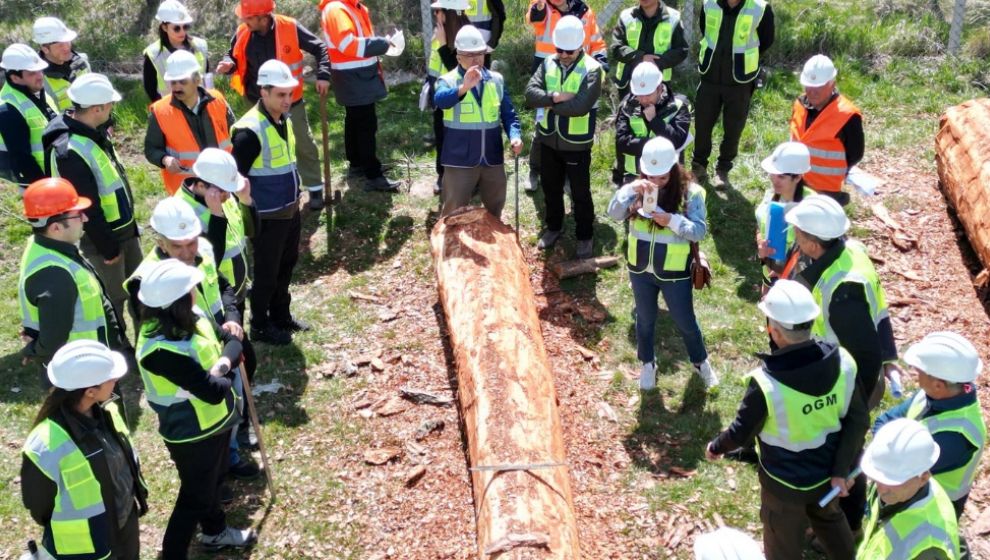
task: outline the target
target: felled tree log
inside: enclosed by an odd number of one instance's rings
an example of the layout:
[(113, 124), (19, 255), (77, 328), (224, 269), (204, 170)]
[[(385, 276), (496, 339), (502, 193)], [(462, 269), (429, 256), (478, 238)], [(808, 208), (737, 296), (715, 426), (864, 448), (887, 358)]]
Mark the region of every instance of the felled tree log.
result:
[(459, 400), (467, 438), (477, 523), (478, 559), (580, 559), (577, 530), (555, 389), (546, 354), (527, 265), (517, 244), (514, 231), (482, 209), (471, 209), (439, 220), (432, 232), (431, 242), (440, 295), (457, 370)]
[(968, 101), (947, 110), (940, 120), (940, 127), (936, 137), (936, 159), (941, 188), (950, 204), (954, 207), (972, 245), (985, 268), (990, 266), (990, 99), (982, 98)]

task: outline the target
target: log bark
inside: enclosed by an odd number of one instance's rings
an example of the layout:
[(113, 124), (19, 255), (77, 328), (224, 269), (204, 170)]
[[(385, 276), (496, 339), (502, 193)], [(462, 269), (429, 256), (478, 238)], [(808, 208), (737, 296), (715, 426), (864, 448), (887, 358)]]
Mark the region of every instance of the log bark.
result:
[(990, 267), (990, 99), (982, 98), (968, 101), (947, 110), (940, 120), (940, 126), (936, 138), (936, 160), (941, 187), (950, 204), (954, 207), (973, 248), (985, 267)]
[[(467, 439), (477, 523), (478, 559), (579, 559), (580, 552), (557, 399), (529, 277), (529, 269), (516, 242), (514, 230), (482, 209), (472, 209), (441, 219), (432, 230), (431, 243), (440, 294), (457, 371), (459, 401)], [(536, 546), (526, 535), (546, 535), (546, 546)]]
[(565, 279), (583, 274), (596, 273), (600, 270), (612, 267), (618, 264), (619, 260), (618, 256), (601, 256), (594, 258), (560, 262), (553, 267), (554, 271), (559, 279)]

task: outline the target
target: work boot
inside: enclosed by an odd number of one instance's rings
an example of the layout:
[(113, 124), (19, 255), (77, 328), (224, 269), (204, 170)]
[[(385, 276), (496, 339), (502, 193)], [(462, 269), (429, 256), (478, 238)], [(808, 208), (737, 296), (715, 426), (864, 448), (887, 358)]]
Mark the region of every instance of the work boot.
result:
[(540, 173), (536, 170), (530, 169), (528, 179), (524, 186), (525, 191), (530, 192), (534, 192), (539, 189), (540, 181)]
[(588, 239), (586, 240), (578, 240), (576, 244), (576, 259), (588, 259), (592, 258), (593, 254), (593, 239)]
[(400, 182), (398, 181), (391, 180), (384, 176), (380, 176), (374, 179), (369, 179), (365, 181), (364, 190), (367, 192), (373, 191), (390, 192), (397, 192), (400, 186)]
[(258, 327), (252, 326), (250, 335), (252, 341), (260, 342), (278, 346), (283, 345), (288, 345), (292, 340), (291, 333), (274, 325), (269, 325), (262, 327)]
[(295, 317), (290, 317), (290, 319), (286, 321), (282, 321), (275, 323), (278, 327), (291, 333), (300, 332), (307, 332), (311, 330), (311, 328), (309, 324)]
[(365, 175), (364, 169), (360, 166), (350, 165), (347, 172), (347, 178), (363, 178)]
[(309, 208), (314, 211), (318, 211), (323, 209), (325, 205), (322, 190), (309, 190)]
[(241, 457), (237, 464), (229, 466), (228, 473), (231, 477), (240, 480), (252, 480), (257, 478), (261, 473), (261, 469), (254, 463), (248, 459)]
[(646, 362), (648, 363), (643, 363), (640, 374), (639, 381), (640, 391), (648, 391), (654, 389), (656, 386), (656, 367), (655, 362)]
[(706, 168), (699, 165), (694, 164), (691, 169), (691, 173), (695, 176), (695, 181), (700, 185), (706, 185), (709, 181), (709, 177)]
[(725, 169), (716, 169), (716, 180), (714, 181), (712, 186), (719, 188), (731, 188), (731, 183), (729, 179), (729, 170)]
[(718, 377), (711, 366), (710, 361), (706, 359), (705, 361), (700, 364), (695, 364), (694, 367), (706, 386), (706, 389), (710, 390), (716, 387), (719, 383)]
[(543, 250), (551, 249), (556, 243), (562, 234), (562, 231), (547, 230), (541, 237), (536, 248)]
[(256, 536), (253, 529), (238, 529), (227, 526), (219, 535), (213, 535), (199, 534), (200, 543), (206, 548), (214, 550), (218, 550), (227, 547), (244, 547), (252, 545), (256, 541)]

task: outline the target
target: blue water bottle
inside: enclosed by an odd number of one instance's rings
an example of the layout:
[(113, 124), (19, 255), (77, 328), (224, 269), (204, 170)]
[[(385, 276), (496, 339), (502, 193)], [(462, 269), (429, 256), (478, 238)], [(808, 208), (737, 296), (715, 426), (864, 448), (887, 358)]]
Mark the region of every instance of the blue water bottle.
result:
[(788, 225), (785, 220), (785, 208), (784, 204), (777, 202), (770, 202), (768, 206), (768, 217), (766, 237), (769, 247), (775, 250), (772, 258), (777, 261), (783, 262), (786, 258), (787, 246), (787, 229)]

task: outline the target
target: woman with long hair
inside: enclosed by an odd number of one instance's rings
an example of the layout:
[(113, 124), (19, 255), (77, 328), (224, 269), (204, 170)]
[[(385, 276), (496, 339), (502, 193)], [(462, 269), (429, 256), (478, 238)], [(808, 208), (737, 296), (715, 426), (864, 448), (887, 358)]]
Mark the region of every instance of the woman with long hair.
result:
[(708, 359), (708, 354), (693, 306), (693, 290), (690, 271), (692, 260), (690, 244), (700, 242), (707, 233), (705, 191), (698, 185), (690, 181), (690, 177), (677, 161), (678, 155), (672, 143), (664, 137), (656, 137), (645, 143), (640, 161), (641, 177), (619, 188), (609, 202), (608, 215), (617, 221), (630, 220), (627, 253), (627, 266), (635, 300), (637, 353), (641, 363), (640, 388), (646, 391), (655, 387), (656, 370), (654, 337), (659, 298), (661, 293), (673, 320), (682, 337), (692, 364), (709, 390), (719, 383)]
[(249, 546), (255, 539), (253, 531), (228, 527), (220, 498), (220, 484), (229, 462), (228, 448), (232, 429), (240, 420), (240, 402), (235, 387), (235, 364), (239, 364), (242, 347), (237, 337), (218, 329), (194, 303), (198, 284), (203, 281), (203, 272), (174, 259), (165, 259), (155, 264), (144, 274), (138, 294), (142, 307), (142, 320), (137, 342), (138, 362), (148, 402), (159, 416), (159, 432), (178, 471), (180, 487), (163, 539), (162, 556), (164, 560), (185, 559), (197, 526), (201, 527), (200, 543), (208, 548), (216, 549), (228, 546)]
[(140, 463), (129, 437), (129, 431), (115, 402), (114, 386), (128, 370), (124, 356), (93, 340), (75, 340), (60, 348), (47, 366), (47, 375), (53, 387), (43, 403), (23, 448), (21, 479), (22, 500), (34, 520), (44, 528), (41, 548), (55, 559), (89, 560), (104, 559), (137, 560), (140, 555), (138, 518), (147, 512), (147, 490), (141, 475)]
[(143, 84), (147, 95), (152, 103), (171, 93), (168, 85), (164, 80), (166, 61), (170, 54), (178, 50), (187, 50), (193, 53), (200, 64), (201, 74), (204, 78), (204, 87), (211, 88), (212, 86), (206, 75), (209, 70), (208, 49), (206, 40), (192, 35), (189, 32), (193, 19), (186, 7), (177, 0), (164, 0), (157, 10), (156, 17), (159, 23), (157, 31), (158, 39), (148, 45), (144, 51), (143, 72)]
[[(434, 29), (427, 72), (428, 97), (431, 107), (436, 81), (439, 77), (457, 68), (458, 64), (456, 57), (455, 40), (458, 30), (470, 22), (464, 11), (470, 8), (469, 0), (437, 0), (431, 4), (434, 16)], [(444, 133), (443, 110), (433, 107), (433, 125), (436, 151), (435, 164), (438, 177), (434, 189), (434, 193), (439, 193), (442, 181), (443, 167), (440, 162)]]
[(801, 142), (784, 142), (776, 147), (772, 154), (762, 161), (762, 167), (768, 173), (771, 185), (755, 212), (758, 227), (756, 233), (757, 253), (763, 265), (763, 288), (764, 294), (780, 274), (789, 258), (797, 252), (794, 246), (794, 231), (792, 226), (786, 224), (786, 241), (787, 253), (777, 256), (774, 249), (769, 246), (767, 229), (769, 225), (771, 203), (777, 203), (783, 206), (784, 215), (806, 197), (816, 193), (804, 183), (803, 175), (811, 170), (809, 149)]

